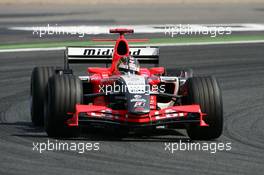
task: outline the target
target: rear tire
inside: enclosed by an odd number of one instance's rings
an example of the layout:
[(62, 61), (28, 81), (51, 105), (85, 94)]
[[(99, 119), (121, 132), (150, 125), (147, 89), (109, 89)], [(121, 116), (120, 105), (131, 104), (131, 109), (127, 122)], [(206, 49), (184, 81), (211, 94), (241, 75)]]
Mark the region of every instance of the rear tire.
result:
[(43, 126), (44, 120), (44, 105), (45, 97), (47, 93), (47, 85), (49, 78), (55, 74), (55, 69), (52, 67), (35, 67), (32, 72), (31, 77), (31, 119), (32, 123), (36, 126)]
[(66, 123), (67, 119), (73, 117), (67, 113), (74, 113), (76, 104), (82, 104), (83, 98), (83, 90), (82, 83), (80, 79), (70, 74), (65, 75), (56, 75), (49, 80), (48, 87), (48, 97), (46, 101), (46, 110), (47, 114), (45, 116), (45, 122), (44, 120), (45, 129), (49, 137), (77, 137), (79, 134), (79, 127), (68, 127)]
[(187, 128), (187, 132), (190, 138), (194, 140), (209, 140), (218, 138), (222, 134), (223, 126), (223, 109), (221, 92), (218, 83), (214, 77), (195, 77), (188, 79), (186, 83), (188, 93), (187, 100), (187, 104), (199, 104), (202, 112), (208, 114), (204, 118), (205, 122), (210, 126), (206, 127), (202, 127), (198, 125), (190, 124)]

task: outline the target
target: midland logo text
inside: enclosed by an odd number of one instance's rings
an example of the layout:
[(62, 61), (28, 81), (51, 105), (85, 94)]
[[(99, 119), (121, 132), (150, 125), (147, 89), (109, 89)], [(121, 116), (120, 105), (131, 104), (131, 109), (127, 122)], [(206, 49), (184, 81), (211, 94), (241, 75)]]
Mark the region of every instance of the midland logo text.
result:
[[(114, 49), (106, 48), (99, 49), (95, 48), (93, 49), (85, 49), (83, 55), (88, 56), (112, 56), (112, 55), (114, 51)], [(134, 50), (132, 53), (130, 50), (129, 55), (136, 56), (140, 55), (141, 51), (141, 49), (136, 49), (138, 50)]]

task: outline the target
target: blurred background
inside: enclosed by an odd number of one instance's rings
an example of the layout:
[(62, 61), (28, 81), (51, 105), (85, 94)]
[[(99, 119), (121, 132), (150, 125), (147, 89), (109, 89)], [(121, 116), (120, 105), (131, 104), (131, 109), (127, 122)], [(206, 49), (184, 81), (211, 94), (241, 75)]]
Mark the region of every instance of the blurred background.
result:
[[(91, 27), (129, 25), (150, 25), (179, 24), (228, 24), (238, 28), (242, 24), (260, 24), (264, 23), (264, 0), (172, 0), (110, 0), (112, 1), (104, 0), (48, 0), (44, 1), (38, 0), (0, 0), (0, 48), (6, 48), (4, 45), (27, 43), (32, 43), (62, 41), (85, 41), (89, 39), (89, 35), (82, 38), (77, 36), (67, 35), (56, 35), (40, 37), (32, 34), (32, 30), (27, 31), (24, 27), (32, 27), (52, 25), (56, 25), (61, 27), (68, 26), (86, 26)], [(262, 33), (264, 27), (260, 26), (246, 30), (246, 35), (253, 35), (255, 39), (262, 39)], [(164, 33), (154, 33), (150, 36), (156, 38), (164, 37)], [(242, 35), (245, 35), (245, 32), (237, 32)]]

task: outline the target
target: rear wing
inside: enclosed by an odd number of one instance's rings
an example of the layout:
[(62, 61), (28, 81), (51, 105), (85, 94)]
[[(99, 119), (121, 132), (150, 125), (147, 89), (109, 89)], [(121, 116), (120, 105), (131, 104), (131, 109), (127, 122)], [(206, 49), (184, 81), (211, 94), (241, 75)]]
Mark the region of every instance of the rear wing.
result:
[[(96, 46), (94, 47), (90, 46), (88, 47), (66, 47), (65, 56), (65, 63), (68, 68), (68, 64), (73, 63), (103, 63), (108, 64), (112, 62), (112, 58), (114, 50), (114, 48), (105, 46), (100, 47)], [(140, 63), (155, 64), (159, 64), (159, 48), (157, 47), (148, 47), (138, 46), (136, 47), (130, 47), (130, 53), (133, 57), (137, 58)]]

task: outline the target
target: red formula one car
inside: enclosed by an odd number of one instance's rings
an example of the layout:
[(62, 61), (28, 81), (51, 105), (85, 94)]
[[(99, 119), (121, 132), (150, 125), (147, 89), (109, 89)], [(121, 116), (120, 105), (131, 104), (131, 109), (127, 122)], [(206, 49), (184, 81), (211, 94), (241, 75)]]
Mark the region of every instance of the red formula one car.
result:
[[(142, 68), (139, 64), (149, 63), (154, 64), (159, 64), (159, 49), (156, 47), (129, 47), (128, 42), (133, 41), (133, 42), (140, 41), (140, 39), (125, 39), (124, 33), (133, 33), (133, 29), (112, 29), (109, 33), (119, 33), (120, 35), (116, 42), (114, 48), (108, 47), (67, 47), (65, 53), (65, 60), (64, 68), (42, 67), (37, 67), (33, 69), (31, 80), (31, 110), (32, 122), (36, 125), (44, 125), (47, 134), (51, 137), (78, 136), (80, 126), (110, 126), (119, 128), (123, 133), (124, 129), (145, 128), (154, 128), (161, 126), (176, 128), (183, 125), (187, 130), (188, 135), (192, 139), (202, 139), (206, 140), (218, 138), (221, 135), (223, 126), (223, 114), (221, 93), (217, 81), (212, 76), (204, 77), (192, 77), (192, 70), (175, 70), (175, 76), (168, 76), (165, 71), (164, 67)], [(111, 63), (111, 67), (88, 67), (86, 76), (75, 76), (69, 66), (70, 63)]]

